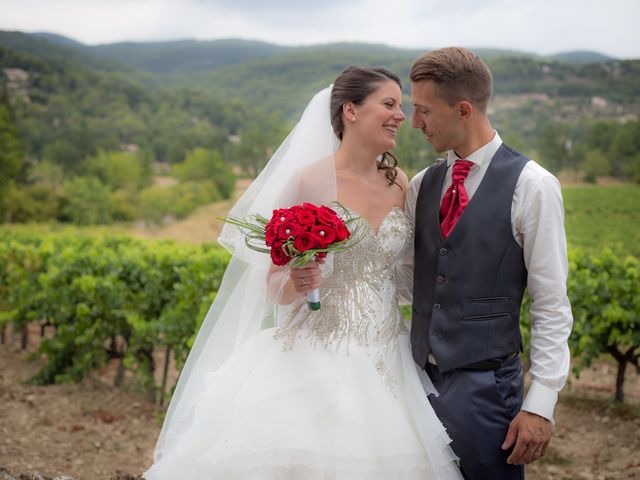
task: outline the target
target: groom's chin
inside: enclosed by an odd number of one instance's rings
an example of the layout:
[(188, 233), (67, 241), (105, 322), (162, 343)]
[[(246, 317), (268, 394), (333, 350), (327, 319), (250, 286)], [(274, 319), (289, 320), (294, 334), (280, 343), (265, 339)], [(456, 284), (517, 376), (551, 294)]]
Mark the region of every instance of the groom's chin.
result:
[(433, 143), (429, 141), (429, 142), (436, 153), (440, 154), (443, 153), (448, 152), (446, 151), (450, 150), (445, 147), (440, 145), (436, 145)]

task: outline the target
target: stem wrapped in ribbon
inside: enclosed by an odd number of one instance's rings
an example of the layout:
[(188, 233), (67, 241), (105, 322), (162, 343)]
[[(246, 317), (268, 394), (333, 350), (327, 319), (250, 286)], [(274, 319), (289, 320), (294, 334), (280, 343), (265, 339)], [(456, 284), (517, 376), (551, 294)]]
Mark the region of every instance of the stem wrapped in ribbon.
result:
[[(349, 215), (348, 210), (337, 203), (345, 213), (346, 220), (342, 218), (329, 206), (318, 206), (308, 203), (274, 210), (271, 220), (257, 214), (241, 219), (230, 217), (223, 220), (237, 226), (244, 235), (246, 245), (253, 250), (270, 254), (273, 264), (280, 266), (302, 267), (309, 261), (326, 257), (327, 253), (341, 251), (354, 245), (359, 240), (355, 233), (360, 229), (359, 217)], [(320, 297), (319, 288), (306, 293), (309, 310), (320, 310)], [(352, 229), (347, 228), (351, 223)]]

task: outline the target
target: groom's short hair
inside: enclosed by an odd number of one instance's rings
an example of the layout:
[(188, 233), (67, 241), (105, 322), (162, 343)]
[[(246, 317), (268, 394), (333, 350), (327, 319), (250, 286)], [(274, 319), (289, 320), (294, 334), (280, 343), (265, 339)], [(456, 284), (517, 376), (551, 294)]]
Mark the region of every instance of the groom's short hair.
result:
[(492, 75), (486, 64), (476, 55), (468, 49), (457, 47), (448, 47), (428, 52), (414, 62), (410, 72), (410, 78), (412, 82), (430, 80), (436, 82), (438, 95), (450, 105), (462, 100), (467, 100), (485, 114), (492, 94)]

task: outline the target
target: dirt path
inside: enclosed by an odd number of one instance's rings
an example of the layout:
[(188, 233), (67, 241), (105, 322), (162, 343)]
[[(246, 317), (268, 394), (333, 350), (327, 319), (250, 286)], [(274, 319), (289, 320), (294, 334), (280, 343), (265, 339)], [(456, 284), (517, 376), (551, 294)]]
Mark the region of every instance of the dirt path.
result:
[[(15, 473), (34, 469), (49, 477), (65, 474), (77, 480), (92, 480), (113, 478), (119, 471), (138, 476), (151, 462), (153, 449), (160, 427), (161, 411), (155, 407), (141, 394), (111, 387), (98, 378), (88, 379), (78, 385), (29, 386), (21, 383), (37, 370), (38, 364), (26, 362), (26, 354), (13, 346), (0, 345), (0, 465)], [(627, 372), (626, 391), (628, 406), (614, 408), (609, 401), (613, 390), (613, 364), (602, 361), (585, 373), (563, 392), (556, 413), (557, 424), (551, 449), (543, 460), (527, 469), (527, 480), (601, 480), (640, 479), (640, 376), (634, 371)]]

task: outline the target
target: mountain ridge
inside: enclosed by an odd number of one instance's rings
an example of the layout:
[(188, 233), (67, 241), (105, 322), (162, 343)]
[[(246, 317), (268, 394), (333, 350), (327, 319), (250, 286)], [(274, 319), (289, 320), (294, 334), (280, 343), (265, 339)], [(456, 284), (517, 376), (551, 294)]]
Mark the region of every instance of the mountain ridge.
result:
[[(227, 38), (207, 40), (189, 39), (154, 41), (128, 41), (88, 45), (66, 36), (50, 32), (29, 33), (0, 31), (0, 35), (8, 33), (20, 33), (60, 46), (133, 67), (155, 73), (178, 73), (185, 70), (200, 72), (297, 51), (308, 51), (332, 49), (337, 50), (349, 50), (372, 54), (396, 54), (402, 57), (415, 58), (430, 49), (406, 48), (377, 43), (355, 42), (332, 42), (309, 45), (291, 46), (280, 45), (264, 41), (236, 38)], [(484, 59), (503, 57), (528, 57), (542, 60), (559, 61), (570, 63), (601, 63), (619, 59), (595, 51), (585, 50), (563, 51), (547, 55), (543, 55), (531, 52), (502, 48), (468, 47)]]

